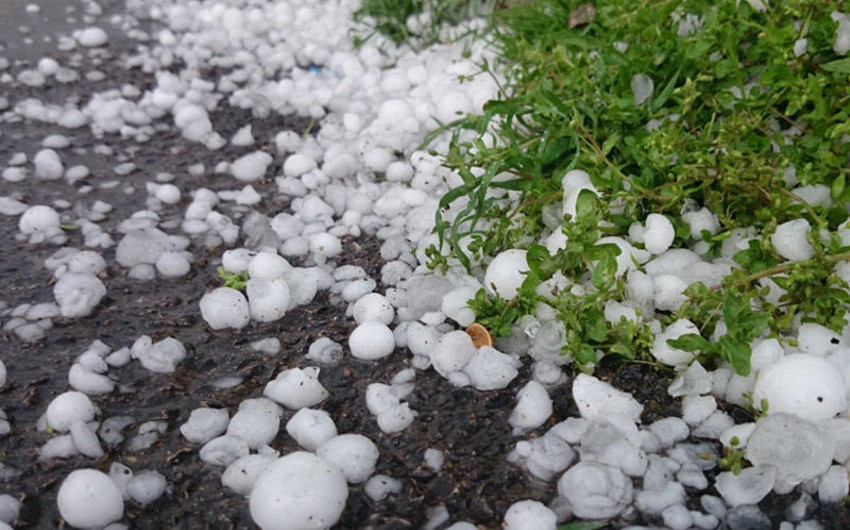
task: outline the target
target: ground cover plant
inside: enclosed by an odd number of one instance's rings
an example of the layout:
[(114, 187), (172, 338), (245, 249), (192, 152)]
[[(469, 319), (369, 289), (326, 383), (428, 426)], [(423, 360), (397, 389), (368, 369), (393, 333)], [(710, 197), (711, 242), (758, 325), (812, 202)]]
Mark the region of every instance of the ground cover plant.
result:
[[(680, 306), (656, 314), (664, 326), (684, 317), (698, 325), (699, 334), (691, 332), (671, 343), (710, 362), (728, 361), (740, 375), (749, 373), (750, 340), (765, 334), (779, 337), (794, 321), (817, 322), (839, 332), (846, 324), (848, 246), (843, 232), (848, 215), (848, 64), (834, 32), (841, 21), (832, 2), (784, 2), (768, 9), (760, 2), (595, 2), (595, 9), (576, 23), (576, 15), (587, 3), (539, 1), (495, 12), (491, 36), (504, 64), (482, 66), (482, 76), (492, 67), (502, 67), (507, 80), (500, 98), (486, 104), (484, 116), (471, 116), (452, 124), (456, 131), (445, 162), (463, 181), (443, 198), (435, 227), (453, 257), (468, 269), (511, 247), (527, 248), (529, 272), (515, 301), (480, 292), (474, 303), (479, 319), (501, 335), (509, 332), (513, 323), (547, 297), (567, 329), (564, 351), (588, 370), (604, 355), (607, 360), (650, 361), (652, 314), (642, 319), (605, 320), (605, 303), (623, 300), (627, 281), (615, 261), (622, 250), (607, 237), (626, 236), (651, 214), (664, 215), (675, 227), (674, 247), (695, 247), (705, 258), (730, 257), (731, 272), (713, 286), (697, 281), (684, 291)], [(561, 217), (563, 176), (575, 168), (588, 172), (592, 188), (578, 194), (575, 216)], [(785, 256), (776, 243), (792, 224), (799, 227), (807, 250), (800, 256)], [(553, 296), (540, 296), (538, 286), (560, 272), (572, 285), (591, 280), (587, 289), (565, 289)], [(568, 244), (554, 250), (541, 245), (540, 234), (561, 230)], [(447, 256), (432, 247), (432, 267), (447, 266)]]

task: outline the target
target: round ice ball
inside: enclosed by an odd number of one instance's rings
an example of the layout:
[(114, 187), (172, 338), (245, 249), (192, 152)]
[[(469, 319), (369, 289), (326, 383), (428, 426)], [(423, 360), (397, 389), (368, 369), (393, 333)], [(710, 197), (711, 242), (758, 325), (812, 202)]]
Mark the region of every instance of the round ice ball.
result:
[(357, 358), (367, 360), (376, 360), (387, 356), (391, 354), (395, 347), (395, 341), (393, 333), (387, 325), (377, 321), (366, 321), (356, 327), (349, 337), (349, 347), (352, 355)]
[(263, 530), (319, 530), (329, 528), (338, 521), (345, 507), (348, 495), (348, 489), (345, 477), (339, 468), (310, 453), (298, 451), (276, 460), (257, 480), (250, 494), (249, 503), (250, 512), (253, 520)]
[(69, 430), (71, 424), (76, 421), (88, 422), (94, 419), (97, 411), (91, 400), (86, 394), (76, 391), (68, 391), (54, 398), (48, 406), (46, 413), (46, 420), (48, 425), (54, 430), (60, 432), (65, 432)]
[(792, 414), (804, 419), (815, 421), (833, 418), (846, 410), (847, 406), (846, 390), (843, 378), (834, 365), (822, 357), (802, 353), (787, 355), (761, 371), (755, 383), (753, 394), (755, 406), (759, 407), (764, 399), (768, 405), (767, 414), (783, 413)]
[(43, 233), (49, 235), (62, 231), (60, 227), (61, 222), (59, 214), (53, 208), (43, 205), (35, 205), (27, 209), (23, 214), (19, 220), (19, 230), (26, 235), (31, 235), (37, 233)]
[(284, 258), (274, 253), (266, 252), (261, 252), (252, 258), (249, 262), (247, 268), (250, 279), (267, 279), (269, 280), (281, 278), (292, 270), (291, 264)]
[(378, 293), (368, 293), (357, 300), (353, 307), (353, 314), (355, 321), (359, 324), (368, 321), (377, 321), (387, 325), (393, 322), (394, 314), (394, 310), (392, 306), (385, 296)]
[(557, 517), (554, 512), (539, 501), (527, 500), (517, 502), (510, 506), (504, 517), (504, 528), (507, 530), (554, 530), (557, 525)]
[(53, 290), (55, 298), (60, 307), (62, 315), (69, 318), (83, 317), (90, 315), (106, 294), (106, 288), (100, 279), (91, 274), (70, 272), (63, 275), (56, 283)]
[(240, 291), (226, 287), (220, 287), (204, 295), (200, 302), (200, 310), (203, 318), (213, 330), (219, 330), (227, 328), (241, 329), (250, 322), (250, 314), (248, 301)]
[(62, 518), (71, 526), (82, 529), (92, 529), (101, 528), (123, 517), (124, 507), (122, 494), (111, 478), (104, 473), (93, 469), (74, 470), (63, 482), (58, 492), (57, 503)]
[(318, 456), (339, 467), (342, 471), (347, 481), (354, 484), (365, 482), (374, 472), (379, 455), (379, 451), (376, 445), (368, 438), (360, 434), (344, 434), (335, 437), (322, 444), (317, 451)]
[(516, 295), (525, 278), (525, 274), (529, 269), (526, 258), (526, 251), (521, 249), (509, 249), (498, 254), (488, 266), (485, 275), (485, 287), (490, 294), (497, 294), (505, 299), (513, 299)]

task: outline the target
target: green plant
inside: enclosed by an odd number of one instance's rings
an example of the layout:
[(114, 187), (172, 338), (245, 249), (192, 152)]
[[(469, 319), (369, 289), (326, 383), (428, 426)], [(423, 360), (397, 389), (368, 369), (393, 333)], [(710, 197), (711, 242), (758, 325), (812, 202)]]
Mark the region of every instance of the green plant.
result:
[[(766, 334), (780, 336), (795, 320), (816, 321), (839, 331), (845, 324), (850, 290), (837, 265), (850, 259), (839, 233), (848, 219), (850, 136), (850, 60), (838, 57), (832, 49), (836, 24), (830, 17), (833, 3), (790, 0), (760, 11), (744, 1), (664, 0), (637, 4), (626, 0), (596, 1), (596, 14), (575, 27), (567, 23), (582, 1), (535, 0), (520, 8), (497, 12), (493, 35), (502, 61), (482, 65), (481, 72), (502, 72), (501, 97), (486, 104), (482, 114), (454, 123), (455, 131), (444, 162), (463, 182), (442, 198), (435, 222), (439, 243), (429, 253), (433, 267), (448, 267), (453, 260), (470, 270), (507, 248), (527, 248), (530, 272), (517, 300), (488, 300), (481, 293), (473, 308), (502, 332), (542, 300), (535, 288), (558, 272), (578, 286), (545, 298), (567, 326), (568, 351), (584, 367), (592, 367), (600, 354), (647, 362), (652, 334), (643, 322), (656, 317), (662, 324), (687, 317), (700, 327), (700, 335), (680, 337), (673, 346), (700, 353), (705, 362), (726, 361), (740, 374), (749, 373), (750, 341)], [(746, 248), (734, 255), (735, 268), (719, 285), (694, 284), (685, 292), (689, 299), (679, 310), (610, 323), (603, 318), (606, 301), (624, 301), (623, 277), (616, 274), (617, 247), (597, 243), (604, 236), (627, 236), (630, 225), (652, 213), (664, 213), (677, 227), (674, 246), (686, 247), (700, 242), (707, 259), (718, 257), (726, 240), (742, 229), (754, 234)], [(563, 200), (561, 178), (576, 167), (587, 171), (598, 194), (583, 192), (575, 218), (556, 219), (555, 228), (567, 235), (567, 247), (551, 254), (539, 244)], [(774, 249), (769, 238), (780, 224), (804, 218), (811, 227), (812, 258), (788, 263)], [(695, 208), (705, 207), (718, 220), (717, 230), (692, 234), (681, 214)], [(809, 201), (813, 191), (826, 190), (828, 197)], [(708, 340), (722, 321), (725, 331)], [(448, 257), (436, 249), (449, 248)]]
[(227, 287), (242, 291), (245, 290), (248, 279), (248, 273), (246, 269), (237, 273), (233, 273), (227, 272), (221, 265), (217, 270), (218, 276), (226, 288)]

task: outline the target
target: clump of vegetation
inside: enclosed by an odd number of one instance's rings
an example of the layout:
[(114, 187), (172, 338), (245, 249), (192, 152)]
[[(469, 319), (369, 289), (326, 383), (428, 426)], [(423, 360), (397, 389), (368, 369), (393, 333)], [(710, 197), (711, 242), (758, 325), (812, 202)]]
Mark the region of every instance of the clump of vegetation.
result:
[[(464, 182), (442, 198), (435, 225), (441, 242), (429, 252), (432, 267), (448, 267), (453, 259), (470, 270), (506, 248), (527, 248), (530, 271), (516, 300), (503, 300), (480, 293), (473, 304), (478, 317), (497, 333), (510, 333), (511, 324), (545, 300), (565, 324), (568, 344), (563, 349), (589, 370), (601, 359), (647, 360), (653, 334), (646, 322), (654, 317), (663, 324), (688, 317), (701, 331), (674, 341), (675, 347), (699, 353), (703, 361), (725, 360), (740, 374), (749, 373), (750, 341), (766, 333), (777, 337), (795, 321), (815, 321), (838, 331), (845, 326), (850, 292), (840, 266), (850, 259), (850, 251), (841, 232), (848, 218), (850, 139), (850, 61), (833, 50), (837, 24), (833, 17), (834, 3), (791, 0), (766, 7), (759, 1), (672, 0), (637, 3), (626, 0), (599, 0), (591, 11), (580, 1), (535, 0), (526, 5), (496, 12), (493, 33), (503, 64), (482, 64), (484, 74), (498, 67), (505, 78), (502, 97), (485, 104), (483, 115), (459, 120), (445, 162)], [(682, 308), (644, 316), (644, 320), (608, 322), (603, 315), (606, 301), (624, 301), (625, 285), (615, 263), (621, 249), (598, 241), (606, 236), (628, 236), (629, 227), (652, 213), (665, 214), (676, 227), (675, 247), (697, 247), (708, 260), (723, 255), (725, 242), (742, 242), (746, 248), (733, 254), (735, 268), (719, 285), (692, 284)], [(770, 241), (779, 225), (798, 218), (809, 222), (812, 258), (790, 262), (781, 257)], [(581, 193), (575, 217), (561, 217), (561, 179), (572, 169), (586, 170), (599, 194)], [(716, 229), (693, 234), (682, 215), (705, 207), (717, 221)], [(580, 287), (543, 297), (537, 288), (558, 273)], [(553, 254), (538, 243), (553, 228), (564, 232), (570, 243)]]
[(233, 273), (227, 272), (221, 265), (217, 270), (219, 278), (225, 287), (232, 288), (240, 291), (244, 291), (246, 287), (248, 279), (248, 274), (247, 270), (241, 271), (237, 273)]

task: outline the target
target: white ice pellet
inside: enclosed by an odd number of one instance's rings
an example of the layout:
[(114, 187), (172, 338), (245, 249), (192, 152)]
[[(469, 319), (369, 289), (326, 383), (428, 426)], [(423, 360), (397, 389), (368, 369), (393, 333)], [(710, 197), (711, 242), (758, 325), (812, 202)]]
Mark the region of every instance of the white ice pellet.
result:
[(288, 369), (283, 371), (272, 381), (267, 384), (264, 390), (264, 395), (290, 409), (295, 410), (315, 405), (327, 398), (329, 394), (318, 380), (319, 371), (318, 367), (308, 367), (303, 369), (299, 368)]
[(167, 481), (163, 475), (155, 471), (144, 471), (133, 476), (128, 483), (126, 491), (135, 503), (143, 506), (156, 500), (165, 492), (167, 485)]
[(326, 411), (306, 408), (302, 408), (292, 416), (286, 425), (286, 431), (300, 446), (306, 450), (315, 452), (321, 445), (337, 436), (337, 428), (331, 416)]
[(269, 154), (263, 151), (255, 151), (237, 159), (231, 164), (230, 169), (232, 175), (238, 180), (245, 182), (252, 182), (262, 178), (266, 173), (268, 167), (273, 161), (273, 157)]
[(231, 418), (225, 434), (239, 437), (246, 441), (250, 449), (255, 450), (270, 443), (278, 434), (281, 418), (275, 409), (268, 407), (249, 407), (240, 410)]
[(341, 253), (342, 251), (342, 244), (339, 238), (329, 233), (324, 233), (314, 234), (310, 236), (309, 241), (310, 251), (318, 256), (326, 258), (333, 257)]
[(847, 407), (847, 392), (844, 379), (832, 363), (822, 357), (804, 353), (786, 355), (761, 371), (753, 389), (753, 401), (755, 408), (760, 409), (763, 399), (767, 404), (767, 414), (784, 413), (793, 414), (805, 419), (816, 421), (832, 418), (846, 411)]
[(353, 310), (353, 316), (356, 322), (360, 324), (366, 321), (377, 321), (387, 325), (392, 323), (395, 313), (394, 309), (385, 296), (378, 293), (368, 293), (361, 297), (354, 303)]
[(229, 328), (240, 329), (246, 326), (250, 321), (250, 311), (248, 301), (240, 291), (226, 287), (219, 287), (207, 293), (202, 297), (199, 305), (202, 317), (212, 330), (219, 330)]
[(379, 502), (385, 499), (388, 495), (400, 493), (402, 489), (402, 483), (398, 480), (383, 474), (379, 474), (371, 477), (364, 486), (364, 490), (367, 496), (374, 502)]
[(186, 356), (186, 350), (183, 344), (179, 341), (171, 337), (167, 337), (155, 343), (148, 344), (143, 340), (137, 340), (131, 349), (131, 356), (138, 359), (144, 368), (153, 372), (160, 373), (171, 373), (176, 369), (176, 365), (183, 361)]
[(477, 350), (476, 354), (463, 369), (464, 374), (468, 375), (473, 385), (477, 390), (494, 390), (506, 388), (518, 374), (517, 368), (521, 365), (519, 361), (491, 347), (483, 346)]
[(265, 530), (296, 530), (306, 528), (330, 528), (336, 524), (345, 507), (349, 492), (345, 478), (339, 468), (310, 453), (298, 451), (283, 457), (272, 463), (269, 467), (257, 480), (250, 494), (249, 506), (252, 519), (257, 525)]
[(282, 279), (252, 279), (247, 281), (246, 290), (251, 316), (255, 320), (261, 322), (273, 322), (283, 317), (290, 305), (290, 291), (287, 282)]
[(88, 48), (105, 46), (108, 42), (108, 34), (100, 27), (93, 26), (74, 31), (72, 35), (77, 42), (82, 46)]
[(104, 527), (110, 523), (120, 520), (124, 513), (124, 501), (121, 492), (109, 476), (102, 472), (92, 469), (80, 469), (71, 472), (63, 481), (57, 496), (57, 503), (60, 514), (67, 524), (77, 528), (91, 529)]
[(21, 216), (19, 220), (18, 226), (21, 233), (28, 236), (31, 243), (40, 243), (51, 239), (62, 234), (61, 225), (61, 220), (59, 215), (52, 207), (41, 205), (36, 205), (28, 208)]
[(514, 435), (522, 434), (543, 425), (553, 412), (553, 402), (544, 386), (535, 381), (530, 381), (517, 393), (517, 403), (510, 415), (509, 422), (512, 427)]
[(180, 432), (189, 442), (203, 444), (224, 433), (228, 426), (229, 419), (229, 415), (226, 409), (219, 409), (202, 407), (193, 410), (185, 424), (180, 426)]
[(99, 459), (105, 455), (95, 432), (88, 424), (80, 420), (77, 420), (71, 423), (69, 430), (70, 435), (73, 442), (80, 454), (93, 459)]
[(230, 435), (222, 435), (211, 440), (202, 446), (199, 452), (200, 459), (207, 464), (226, 467), (238, 459), (248, 455), (250, 450), (247, 441), (239, 437)]
[(806, 219), (795, 219), (797, 220), (788, 221), (776, 227), (775, 233), (770, 236), (771, 243), (778, 254), (787, 260), (792, 261), (798, 261), (811, 259), (814, 254), (814, 250), (811, 244), (808, 240), (809, 233), (811, 232), (811, 226)]
[(467, 327), (475, 322), (475, 312), (467, 305), (474, 297), (477, 289), (473, 287), (463, 286), (455, 289), (446, 294), (443, 298), (441, 305), (441, 311), (449, 318), (456, 321), (460, 327)]
[(298, 153), (288, 156), (283, 165), (283, 173), (288, 177), (299, 177), (317, 168), (316, 160), (304, 154)]
[(694, 359), (695, 353), (677, 349), (669, 345), (667, 341), (675, 339), (687, 334), (695, 334), (699, 335), (699, 331), (695, 324), (686, 319), (679, 319), (668, 326), (660, 333), (656, 335), (650, 351), (655, 358), (660, 362), (670, 366), (674, 366), (689, 363)]
[(163, 277), (170, 278), (178, 278), (186, 275), (190, 270), (191, 266), (189, 262), (183, 254), (177, 252), (169, 251), (161, 254), (158, 258), (155, 264), (157, 270)]
[(61, 432), (67, 432), (73, 422), (77, 421), (88, 422), (94, 419), (97, 410), (87, 395), (77, 391), (69, 391), (59, 395), (51, 401), (47, 408), (45, 416), (46, 422), (54, 431)]
[(69, 371), (68, 379), (71, 387), (75, 390), (80, 391), (88, 395), (97, 395), (111, 393), (115, 386), (115, 383), (105, 375), (97, 373), (86, 367), (80, 364), (73, 364)]
[(43, 180), (54, 180), (61, 179), (64, 174), (64, 166), (60, 157), (57, 152), (52, 149), (47, 148), (38, 151), (33, 160), (35, 166), (34, 173), (37, 178)]
[(740, 505), (757, 504), (773, 489), (777, 474), (776, 467), (765, 465), (758, 465), (743, 469), (736, 473), (730, 472), (721, 472), (715, 479), (715, 488), (729, 506), (733, 508)]
[(432, 364), (437, 372), (446, 377), (452, 372), (462, 370), (472, 359), (476, 355), (477, 350), (469, 334), (463, 331), (453, 331), (441, 336), (430, 355)]
[(378, 415), (377, 420), (379, 428), (385, 433), (390, 434), (400, 432), (407, 428), (415, 420), (415, 412), (410, 409), (408, 403), (401, 403)]
[(599, 419), (603, 420), (613, 414), (620, 415), (631, 420), (636, 423), (640, 422), (640, 416), (643, 410), (643, 405), (636, 401), (631, 394), (617, 389), (608, 383), (586, 374), (579, 374), (574, 380), (572, 388), (573, 398), (576, 403), (583, 418), (592, 420)]
[(248, 496), (256, 481), (269, 467), (273, 462), (277, 460), (275, 456), (263, 454), (249, 454), (236, 460), (229, 465), (222, 474), (221, 481), (224, 486), (243, 496)]
[(589, 519), (607, 519), (615, 517), (631, 503), (633, 498), (633, 486), (631, 480), (617, 468), (596, 462), (588, 462), (582, 461), (567, 470), (558, 482), (558, 493), (570, 502), (574, 514), (579, 517)]
[(510, 300), (514, 298), (526, 277), (525, 273), (529, 270), (526, 258), (526, 251), (521, 249), (509, 249), (498, 254), (487, 267), (484, 280), (485, 287), (490, 294), (497, 294), (503, 298)]
[(820, 478), (818, 485), (818, 500), (822, 503), (835, 503), (840, 502), (847, 497), (850, 490), (850, 483), (848, 483), (848, 471), (846, 467), (839, 465), (832, 465)]
[(510, 506), (505, 514), (503, 526), (508, 530), (554, 530), (557, 525), (557, 517), (555, 513), (539, 501), (527, 500), (514, 503)]
[(317, 450), (317, 455), (340, 468), (349, 484), (359, 484), (364, 482), (374, 473), (379, 455), (379, 451), (376, 445), (368, 438), (360, 434), (343, 434), (332, 438), (323, 443)]
[(344, 352), (342, 345), (326, 337), (320, 337), (310, 344), (307, 355), (304, 358), (322, 364), (336, 364), (342, 359)]
[(393, 334), (389, 327), (382, 323), (377, 321), (367, 321), (360, 324), (354, 329), (349, 337), (349, 346), (352, 356), (360, 359), (369, 360), (376, 360), (390, 355), (395, 350), (395, 339)]

